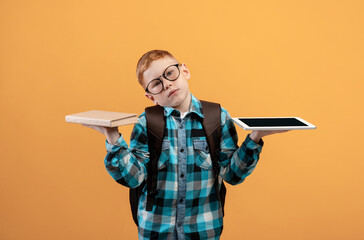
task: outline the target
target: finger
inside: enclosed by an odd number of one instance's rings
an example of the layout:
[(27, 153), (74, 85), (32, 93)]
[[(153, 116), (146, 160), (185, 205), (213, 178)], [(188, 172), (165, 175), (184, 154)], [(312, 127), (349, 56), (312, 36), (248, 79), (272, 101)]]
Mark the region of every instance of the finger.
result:
[(284, 133), (289, 131), (291, 130), (281, 130), (280, 133)]
[(98, 127), (96, 126), (87, 124), (83, 124), (81, 125), (89, 128), (91, 128), (97, 130), (96, 128)]

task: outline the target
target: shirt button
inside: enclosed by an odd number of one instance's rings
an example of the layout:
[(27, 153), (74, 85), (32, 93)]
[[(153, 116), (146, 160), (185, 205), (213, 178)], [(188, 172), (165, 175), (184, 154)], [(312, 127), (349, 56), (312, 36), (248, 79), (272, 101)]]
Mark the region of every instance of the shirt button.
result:
[(182, 179), (184, 176), (183, 172), (180, 176)]
[(180, 124), (179, 128), (180, 127), (181, 130), (183, 128), (183, 124)]
[(181, 198), (180, 201), (181, 204), (183, 202), (183, 198)]
[(183, 226), (182, 225), (181, 221), (180, 223), (179, 221), (177, 225), (179, 226), (177, 227), (179, 227)]
[(180, 151), (182, 154), (184, 151), (183, 147)]

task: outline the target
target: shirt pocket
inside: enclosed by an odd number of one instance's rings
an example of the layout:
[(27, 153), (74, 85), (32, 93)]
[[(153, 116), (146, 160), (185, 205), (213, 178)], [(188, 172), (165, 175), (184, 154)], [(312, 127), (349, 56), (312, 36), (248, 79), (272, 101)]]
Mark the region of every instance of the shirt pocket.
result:
[(206, 140), (193, 140), (194, 154), (195, 160), (195, 164), (201, 168), (204, 169), (208, 170), (211, 169), (212, 165), (211, 157), (209, 153), (209, 150), (208, 145)]
[(169, 161), (170, 143), (170, 140), (163, 140), (161, 150), (161, 154), (158, 163), (158, 170), (165, 168), (168, 165)]

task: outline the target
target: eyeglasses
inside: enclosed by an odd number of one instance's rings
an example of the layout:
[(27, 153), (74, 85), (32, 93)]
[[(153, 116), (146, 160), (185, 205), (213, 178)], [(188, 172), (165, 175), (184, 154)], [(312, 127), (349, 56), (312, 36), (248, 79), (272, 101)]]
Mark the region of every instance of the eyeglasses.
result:
[(179, 63), (176, 64), (172, 65), (171, 65), (166, 68), (162, 75), (161, 75), (157, 78), (150, 81), (147, 86), (145, 90), (147, 92), (153, 95), (156, 95), (162, 92), (164, 89), (163, 81), (161, 79), (162, 76), (166, 79), (170, 81), (174, 81), (178, 78), (180, 74)]

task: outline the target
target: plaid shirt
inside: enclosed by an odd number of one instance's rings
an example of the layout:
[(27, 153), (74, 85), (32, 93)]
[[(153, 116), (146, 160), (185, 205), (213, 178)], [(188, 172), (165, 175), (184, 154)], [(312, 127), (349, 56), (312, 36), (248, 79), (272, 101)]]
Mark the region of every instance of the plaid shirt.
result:
[[(158, 162), (158, 176), (157, 187), (158, 191), (152, 211), (146, 211), (146, 186), (139, 201), (138, 214), (139, 227), (138, 232), (140, 239), (177, 239), (219, 239), (223, 228), (222, 208), (217, 196), (211, 159), (200, 119), (204, 117), (200, 103), (192, 94), (192, 101), (189, 112), (182, 118), (179, 111), (169, 107), (164, 108), (164, 113), (166, 117), (166, 135), (163, 140), (161, 155)], [(139, 123), (135, 124), (132, 134), (129, 147), (121, 135), (114, 146), (106, 142), (107, 154), (104, 161), (108, 173), (117, 181), (127, 187), (134, 188), (140, 185), (147, 177), (147, 166), (149, 162), (145, 112), (139, 116)], [(219, 183), (221, 187), (222, 179), (228, 183), (233, 185), (241, 183), (255, 169), (263, 144), (262, 140), (257, 144), (247, 136), (241, 147), (236, 146), (238, 139), (233, 121), (227, 111), (222, 108), (221, 115), (221, 121), (222, 133), (219, 156), (220, 160), (220, 170)]]

